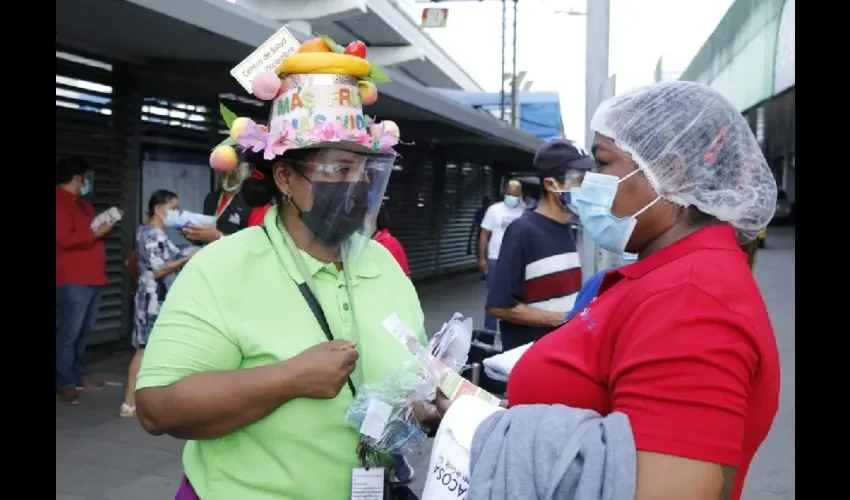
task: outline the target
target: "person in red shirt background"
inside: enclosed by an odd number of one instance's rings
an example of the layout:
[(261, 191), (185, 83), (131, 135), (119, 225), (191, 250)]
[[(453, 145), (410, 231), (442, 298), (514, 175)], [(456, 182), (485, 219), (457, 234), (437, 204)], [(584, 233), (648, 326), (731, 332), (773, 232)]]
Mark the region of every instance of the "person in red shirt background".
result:
[[(768, 312), (751, 270), (752, 257), (742, 251), (767, 225), (774, 214), (777, 186), (749, 124), (729, 101), (707, 86), (691, 82), (668, 82), (629, 91), (600, 104), (590, 124), (596, 133), (592, 149), (597, 165), (573, 197), (584, 231), (599, 247), (615, 254), (638, 253), (638, 261), (606, 272), (596, 298), (562, 326), (534, 343), (522, 356), (509, 375), (507, 393), (509, 407), (538, 404), (590, 409), (604, 416), (616, 411), (628, 416), (637, 453), (635, 464), (614, 464), (636, 468), (636, 499), (739, 500), (751, 461), (768, 434), (778, 408), (780, 381), (779, 354)], [(451, 404), (440, 394), (437, 407), (444, 411)]]
[(394, 257), (402, 269), (405, 275), (409, 276), (410, 272), (407, 259), (406, 254), (399, 240), (390, 233), (390, 218), (387, 210), (382, 204), (376, 219), (376, 231), (373, 237), (374, 240), (384, 246)]
[(101, 289), (107, 283), (105, 249), (103, 240), (113, 229), (115, 223), (103, 223), (95, 232), (90, 228), (96, 214), (92, 204), (82, 198), (91, 191), (93, 168), (80, 157), (72, 157), (59, 161), (56, 168), (56, 382), (59, 398), (63, 403), (73, 405), (79, 404), (78, 390), (103, 388), (104, 382), (84, 379), (84, 357), (90, 333), (96, 321)]

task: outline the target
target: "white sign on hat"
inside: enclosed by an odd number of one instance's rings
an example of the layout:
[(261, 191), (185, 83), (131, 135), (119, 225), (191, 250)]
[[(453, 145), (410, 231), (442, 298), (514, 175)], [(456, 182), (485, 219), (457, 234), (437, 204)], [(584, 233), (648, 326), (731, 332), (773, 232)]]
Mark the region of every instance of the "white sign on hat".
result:
[(232, 69), (230, 73), (249, 94), (252, 92), (252, 83), (256, 76), (265, 72), (274, 72), (286, 57), (296, 52), (301, 45), (286, 27), (282, 27), (244, 60)]

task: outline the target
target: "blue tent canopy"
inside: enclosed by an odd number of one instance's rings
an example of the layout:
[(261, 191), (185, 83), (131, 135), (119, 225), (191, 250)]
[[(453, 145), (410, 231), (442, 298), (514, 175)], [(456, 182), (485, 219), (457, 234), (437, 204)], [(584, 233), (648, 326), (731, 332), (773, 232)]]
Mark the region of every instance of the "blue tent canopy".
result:
[[(519, 98), (520, 104), (520, 129), (529, 134), (535, 136), (544, 141), (565, 137), (558, 92), (520, 92)], [(448, 89), (435, 88), (434, 90), (441, 94), (465, 105), (486, 111), (499, 111), (501, 93), (470, 92)], [(511, 93), (505, 93), (505, 104), (509, 109), (511, 105)]]

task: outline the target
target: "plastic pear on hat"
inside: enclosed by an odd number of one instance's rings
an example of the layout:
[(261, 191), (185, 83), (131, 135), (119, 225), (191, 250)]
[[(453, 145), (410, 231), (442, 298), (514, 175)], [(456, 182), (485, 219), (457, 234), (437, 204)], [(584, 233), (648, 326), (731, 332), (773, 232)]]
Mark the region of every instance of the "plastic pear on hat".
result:
[(596, 111), (591, 121), (591, 129), (614, 140), (616, 145), (631, 156), (658, 194), (669, 201), (685, 207), (692, 206), (735, 227), (740, 243), (754, 240), (773, 217), (777, 195), (776, 182), (750, 126), (733, 104), (712, 88), (700, 83), (677, 81), (656, 84), (626, 92), (603, 102)]

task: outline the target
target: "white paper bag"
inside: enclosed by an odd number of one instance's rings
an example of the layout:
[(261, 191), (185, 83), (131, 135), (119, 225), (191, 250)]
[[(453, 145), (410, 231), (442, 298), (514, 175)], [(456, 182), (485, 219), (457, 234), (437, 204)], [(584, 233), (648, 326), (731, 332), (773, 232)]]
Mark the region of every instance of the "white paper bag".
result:
[(504, 410), (473, 396), (463, 395), (454, 402), (444, 417), (435, 438), (430, 459), (428, 474), (425, 483), (422, 500), (466, 500), (469, 486), (470, 464), (470, 452), (474, 433), (480, 423), (495, 412)]

